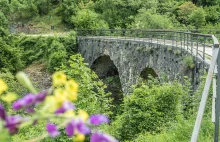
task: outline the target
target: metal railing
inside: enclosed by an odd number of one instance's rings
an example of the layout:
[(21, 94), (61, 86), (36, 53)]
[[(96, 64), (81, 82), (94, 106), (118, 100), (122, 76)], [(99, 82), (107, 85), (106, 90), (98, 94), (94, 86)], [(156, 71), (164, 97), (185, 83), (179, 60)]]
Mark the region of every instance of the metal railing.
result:
[(202, 62), (202, 65), (207, 71), (208, 67), (204, 65), (206, 63), (210, 64), (210, 60), (212, 55), (212, 51), (211, 48), (213, 44), (212, 35), (210, 34), (204, 34), (188, 32), (181, 31), (163, 30), (138, 30), (112, 29), (104, 30), (106, 29), (95, 30), (87, 29), (83, 29), (81, 30), (74, 30), (77, 32), (77, 36), (85, 36), (88, 38), (92, 38), (96, 39), (99, 38), (111, 40), (129, 41), (133, 41), (146, 42), (165, 45), (170, 46), (174, 49), (175, 48), (179, 50), (180, 50), (181, 54), (186, 53), (185, 51), (187, 51), (200, 60), (199, 62)]
[[(104, 29), (97, 30), (84, 29), (80, 30), (75, 30), (78, 38), (84, 37), (88, 38), (108, 40), (118, 40), (126, 42), (129, 41), (147, 42), (159, 45), (170, 46), (174, 49), (180, 49), (181, 55), (187, 52), (194, 56), (196, 61), (202, 63), (204, 69), (207, 70), (208, 68), (208, 73), (205, 84), (196, 120), (194, 128), (191, 139), (191, 142), (196, 142), (198, 138), (200, 128), (207, 100), (212, 81), (213, 79), (213, 93), (212, 120), (215, 124), (215, 131), (214, 142), (218, 142), (219, 129), (220, 97), (220, 62), (219, 43), (217, 39), (214, 35), (210, 34), (204, 34), (192, 32), (177, 31), (169, 30), (128, 30), (122, 29), (116, 30), (118, 29), (102, 30)], [(215, 77), (217, 74), (217, 82)], [(205, 66), (206, 63), (209, 66)]]

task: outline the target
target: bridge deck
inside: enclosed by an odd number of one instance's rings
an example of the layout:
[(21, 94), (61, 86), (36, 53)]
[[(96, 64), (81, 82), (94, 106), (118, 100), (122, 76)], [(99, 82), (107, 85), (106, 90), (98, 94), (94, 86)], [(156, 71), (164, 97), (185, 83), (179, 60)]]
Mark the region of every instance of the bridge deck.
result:
[[(205, 47), (204, 48), (204, 44), (201, 44), (197, 45), (197, 43), (188, 43), (178, 42), (170, 40), (159, 39), (151, 38), (143, 38), (129, 37), (125, 37), (103, 36), (80, 36), (78, 37), (83, 37), (89, 39), (101, 39), (106, 40), (129, 41), (141, 42), (148, 43), (163, 45), (169, 46), (172, 47), (176, 47), (180, 49), (178, 50), (185, 50), (187, 51), (194, 56), (198, 57), (201, 60), (210, 65), (212, 56), (212, 45), (205, 45)], [(204, 60), (203, 57), (203, 56), (205, 56)]]

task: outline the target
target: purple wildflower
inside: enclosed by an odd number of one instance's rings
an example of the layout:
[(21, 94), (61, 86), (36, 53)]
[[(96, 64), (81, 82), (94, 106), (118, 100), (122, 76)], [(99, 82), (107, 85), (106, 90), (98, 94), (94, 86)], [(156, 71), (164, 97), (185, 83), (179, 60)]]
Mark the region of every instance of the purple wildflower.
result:
[(0, 103), (0, 119), (5, 120), (6, 118), (6, 113), (4, 108)]
[(108, 117), (102, 114), (96, 114), (98, 115), (94, 115), (90, 116), (89, 120), (91, 124), (98, 125), (104, 123), (108, 123), (109, 121), (109, 119), (107, 118)]
[(55, 124), (49, 123), (46, 125), (46, 128), (51, 137), (53, 137), (53, 138), (59, 135), (60, 135), (60, 133), (57, 128)]
[(21, 99), (20, 99), (16, 101), (12, 104), (12, 106), (14, 110), (18, 110), (22, 108), (24, 105), (25, 104), (23, 100)]
[(71, 122), (67, 124), (66, 128), (66, 132), (69, 137), (72, 137), (73, 136), (75, 131), (77, 131), (82, 134), (88, 134), (90, 133), (90, 129), (89, 127), (85, 125), (81, 119), (75, 119), (77, 120), (72, 120)]
[(36, 95), (36, 102), (34, 103), (38, 104), (39, 104), (39, 103), (44, 101), (48, 93), (47, 89), (46, 91), (40, 92), (40, 93)]
[(66, 112), (68, 110), (74, 110), (75, 108), (75, 107), (71, 102), (67, 101), (65, 101), (61, 107), (54, 112), (57, 114), (58, 114)]
[(16, 134), (18, 131), (18, 127), (22, 122), (23, 119), (21, 119), (23, 118), (17, 115), (14, 116), (7, 116), (6, 118), (6, 122), (5, 127), (8, 128), (9, 132), (12, 134)]
[(27, 94), (27, 95), (13, 103), (12, 107), (13, 107), (14, 110), (18, 110), (24, 107), (30, 106), (31, 105), (35, 102), (36, 96), (37, 95), (31, 94)]
[(33, 104), (35, 102), (36, 96), (37, 95), (32, 94), (28, 94), (21, 99), (23, 99), (25, 104), (24, 105), (24, 106), (28, 106)]
[(34, 108), (26, 108), (25, 112), (26, 111), (28, 113), (34, 113), (35, 112)]
[(93, 142), (118, 142), (118, 140), (117, 140), (113, 137), (109, 135), (103, 133), (97, 132), (96, 132), (92, 134), (90, 141)]
[(79, 121), (76, 126), (76, 127), (78, 131), (79, 132), (83, 134), (89, 134), (90, 132), (90, 128), (89, 127), (85, 125), (86, 124), (82, 122), (84, 121)]
[(74, 135), (74, 131), (75, 125), (74, 121), (70, 121), (72, 122), (68, 123), (65, 129), (68, 136), (71, 137)]

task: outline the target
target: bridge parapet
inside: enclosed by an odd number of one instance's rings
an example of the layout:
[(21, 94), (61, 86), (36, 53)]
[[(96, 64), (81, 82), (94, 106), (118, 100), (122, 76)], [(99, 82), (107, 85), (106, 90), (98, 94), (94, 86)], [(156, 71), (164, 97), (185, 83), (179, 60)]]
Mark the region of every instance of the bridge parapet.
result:
[(204, 34), (188, 32), (181, 31), (163, 30), (128, 30), (123, 29), (97, 30), (90, 30), (84, 29), (82, 30), (76, 30), (77, 32), (77, 36), (91, 37), (100, 38), (108, 38), (108, 40), (112, 40), (110, 39), (117, 40), (128, 40), (137, 41), (141, 42), (141, 41), (145, 42), (154, 43), (172, 46), (173, 48), (178, 47), (180, 47), (181, 53), (182, 55), (182, 50), (186, 50), (190, 52), (194, 57), (196, 57), (201, 60), (202, 63), (205, 68), (205, 63), (206, 63), (210, 64), (210, 60), (212, 55), (212, 46), (214, 43), (213, 39), (213, 35), (209, 34)]

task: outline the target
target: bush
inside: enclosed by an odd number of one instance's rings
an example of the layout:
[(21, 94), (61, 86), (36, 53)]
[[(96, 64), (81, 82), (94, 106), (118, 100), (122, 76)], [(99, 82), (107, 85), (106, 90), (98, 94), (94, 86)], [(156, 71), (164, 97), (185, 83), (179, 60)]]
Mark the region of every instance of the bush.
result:
[(15, 93), (20, 95), (21, 98), (26, 92), (27, 94), (27, 90), (20, 84), (12, 73), (8, 72), (4, 73), (0, 73), (0, 78), (4, 80), (7, 84), (9, 88), (8, 92), (9, 91), (10, 92), (15, 92)]
[(66, 51), (60, 50), (62, 51), (58, 51), (53, 53), (49, 56), (48, 69), (49, 72), (54, 72), (56, 67), (60, 67), (61, 65), (65, 65), (66, 63), (67, 54)]
[(79, 10), (76, 14), (76, 16), (72, 16), (71, 21), (73, 24), (75, 28), (82, 29), (108, 29), (108, 25), (106, 21), (102, 20), (98, 14), (92, 11), (87, 9), (82, 9), (84, 10)]
[(184, 67), (187, 69), (193, 69), (195, 65), (194, 62), (193, 57), (189, 56), (185, 56), (187, 57), (184, 57), (183, 62)]
[(160, 15), (156, 14), (154, 14), (150, 12), (143, 8), (144, 9), (140, 9), (138, 14), (136, 15), (133, 23), (129, 26), (130, 28), (141, 29), (168, 29), (173, 27), (172, 22), (165, 16)]
[(151, 132), (149, 133), (159, 132), (162, 130), (172, 122), (176, 122), (177, 118), (181, 111), (180, 107), (181, 99), (184, 95), (184, 92), (182, 86), (176, 83), (172, 84), (165, 83), (159, 84), (148, 86), (144, 84), (137, 88), (128, 96), (124, 98), (123, 111), (122, 115), (118, 116), (112, 124), (109, 129), (110, 133), (115, 136), (120, 140), (124, 141), (125, 140), (131, 140), (141, 132)]
[(0, 71), (8, 71), (16, 73), (14, 72), (21, 70), (24, 66), (24, 64), (22, 60), (21, 59), (22, 56), (20, 52), (21, 52), (20, 50), (10, 46), (6, 43), (2, 41), (1, 42), (1, 37), (0, 40), (0, 53), (1, 57), (0, 64)]

